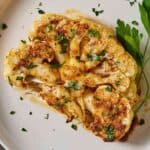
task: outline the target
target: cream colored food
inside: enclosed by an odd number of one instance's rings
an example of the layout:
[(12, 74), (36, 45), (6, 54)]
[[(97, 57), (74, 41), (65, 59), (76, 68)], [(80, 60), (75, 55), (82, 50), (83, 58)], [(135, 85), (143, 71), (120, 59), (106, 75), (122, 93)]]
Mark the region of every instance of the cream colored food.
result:
[(5, 63), (5, 71), (4, 75), (6, 80), (14, 87), (17, 87), (23, 89), (30, 89), (35, 92), (37, 92), (39, 96), (51, 106), (67, 116), (68, 122), (75, 118), (83, 123), (83, 126), (91, 131), (96, 135), (107, 141), (112, 141), (121, 139), (128, 131), (132, 123), (134, 115), (134, 108), (138, 102), (138, 99), (135, 80), (137, 72), (137, 65), (135, 61), (124, 49), (117, 40), (112, 30), (102, 24), (94, 22), (81, 16), (75, 15), (71, 15), (45, 14), (33, 23), (32, 29), (29, 35), (30, 40), (26, 43), (22, 43), (17, 49), (11, 49), (6, 56)]

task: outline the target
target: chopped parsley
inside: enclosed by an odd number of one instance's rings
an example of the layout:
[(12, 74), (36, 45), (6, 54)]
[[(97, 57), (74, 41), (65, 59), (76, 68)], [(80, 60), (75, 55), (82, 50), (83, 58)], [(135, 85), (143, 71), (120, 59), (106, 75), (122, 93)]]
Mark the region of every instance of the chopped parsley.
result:
[(137, 1), (138, 0), (126, 0), (129, 2), (130, 6), (134, 6)]
[(120, 85), (120, 81), (118, 80), (116, 80), (115, 83), (116, 86), (119, 86)]
[(46, 114), (46, 116), (44, 118), (48, 120), (49, 118), (49, 114)]
[(41, 14), (45, 14), (45, 11), (44, 11), (40, 9), (38, 9), (38, 13)]
[(13, 84), (10, 77), (8, 75), (8, 81), (11, 86), (13, 86)]
[(140, 119), (138, 123), (140, 125), (144, 125), (145, 124), (145, 120), (144, 119)]
[(58, 107), (60, 107), (64, 105), (69, 102), (71, 101), (67, 98), (65, 97), (63, 97), (63, 102), (59, 101), (58, 101), (54, 104)]
[(13, 115), (17, 112), (14, 111), (11, 111), (10, 114)]
[(26, 132), (28, 132), (28, 130), (24, 128), (22, 128), (21, 131)]
[(111, 92), (112, 92), (113, 88), (113, 87), (109, 85), (109, 86), (106, 87), (105, 90)]
[(39, 6), (42, 6), (42, 2), (41, 3), (40, 1)]
[(95, 37), (99, 38), (100, 36), (99, 30), (98, 32), (96, 29), (89, 29), (88, 31), (88, 35), (91, 37)]
[(31, 62), (29, 65), (28, 64), (26, 68), (28, 69), (32, 69), (36, 67), (37, 67), (37, 65)]
[(132, 23), (133, 25), (138, 26), (140, 24), (135, 20), (133, 20)]
[(74, 37), (75, 36), (77, 31), (75, 30), (77, 29), (72, 29), (70, 30), (71, 34), (71, 37)]
[(69, 40), (64, 36), (60, 34), (56, 35), (55, 35), (54, 39), (59, 42), (60, 46), (61, 44), (61, 49), (60, 53), (62, 54), (66, 53), (69, 47)]
[[(92, 12), (97, 16), (98, 16), (104, 12), (104, 10), (97, 10), (96, 8), (92, 8)], [(100, 7), (100, 3), (99, 2), (98, 7)]]
[(21, 102), (23, 99), (23, 97), (20, 97)]
[(25, 44), (26, 44), (26, 41), (25, 40), (21, 40), (22, 43)]
[(52, 62), (51, 64), (50, 62), (50, 67), (54, 69), (57, 69), (61, 67), (63, 65), (58, 62)]
[(103, 128), (104, 130), (107, 135), (107, 140), (109, 141), (113, 141), (115, 137), (114, 132), (114, 128), (110, 125), (107, 125), (103, 126)]
[(64, 87), (67, 89), (69, 89), (80, 90), (81, 88), (77, 83), (75, 80), (71, 80), (73, 81), (68, 82), (66, 86)]
[(77, 125), (73, 124), (71, 126), (72, 129), (77, 130), (78, 129)]
[(48, 33), (53, 30), (53, 26), (52, 25), (48, 25), (45, 29), (45, 33)]
[(29, 115), (32, 115), (32, 112), (29, 112)]
[(63, 38), (60, 42), (59, 40), (59, 44), (61, 45), (61, 49), (60, 53), (63, 54), (67, 52), (69, 45), (69, 40), (67, 38)]
[(3, 23), (0, 25), (0, 26), (2, 30), (4, 30), (8, 28), (7, 24)]
[(87, 57), (88, 61), (102, 61), (104, 58), (106, 54), (106, 50), (104, 50), (99, 54), (94, 54), (96, 53), (92, 54), (88, 54)]
[(16, 80), (23, 80), (23, 77), (22, 76), (18, 76), (17, 75)]

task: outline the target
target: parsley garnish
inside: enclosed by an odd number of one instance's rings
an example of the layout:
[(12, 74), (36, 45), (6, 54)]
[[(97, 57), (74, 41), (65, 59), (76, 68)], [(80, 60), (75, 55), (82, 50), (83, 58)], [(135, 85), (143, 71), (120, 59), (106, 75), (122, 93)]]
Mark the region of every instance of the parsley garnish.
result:
[(8, 81), (11, 86), (13, 86), (13, 84), (10, 77), (8, 75)]
[(48, 33), (53, 30), (53, 26), (52, 25), (48, 25), (45, 29), (45, 33)]
[(16, 80), (23, 80), (23, 77), (22, 76), (18, 76), (17, 75)]
[(49, 118), (49, 114), (46, 114), (46, 116), (44, 118), (48, 120)]
[[(97, 10), (96, 8), (92, 8), (92, 12), (97, 16), (99, 16), (99, 14), (101, 14), (105, 11), (103, 10)], [(98, 4), (98, 7), (100, 7), (100, 4)]]
[(66, 53), (69, 47), (69, 40), (67, 38), (60, 34), (56, 35), (55, 35), (54, 39), (59, 42), (60, 46), (61, 44), (61, 49), (60, 53), (62, 54)]
[(103, 128), (104, 130), (107, 135), (107, 140), (109, 141), (113, 141), (115, 137), (114, 132), (114, 128), (110, 125), (107, 125), (103, 126)]
[(20, 97), (21, 102), (23, 99), (23, 97)]
[(106, 54), (106, 50), (104, 50), (99, 54), (94, 54), (96, 53), (90, 54), (87, 55), (88, 61), (102, 61), (104, 58)]
[(11, 111), (10, 114), (13, 115), (17, 112), (14, 111)]
[(2, 23), (0, 26), (2, 30), (8, 29), (6, 28), (8, 27), (7, 24), (3, 23)]
[(119, 19), (117, 23), (118, 25), (116, 29), (117, 35), (118, 38), (127, 51), (133, 56), (139, 66), (141, 71), (140, 72), (138, 79), (137, 85), (139, 86), (142, 77), (143, 77), (146, 84), (146, 91), (143, 96), (143, 98), (140, 104), (136, 106), (135, 112), (136, 114), (150, 97), (150, 87), (149, 82), (146, 75), (144, 70), (147, 63), (150, 59), (150, 56), (148, 55), (147, 54), (148, 47), (150, 39), (150, 1), (148, 0), (143, 0), (141, 5), (140, 3), (139, 5), (139, 9), (141, 17), (142, 22), (148, 35), (147, 41), (145, 45), (145, 48), (143, 52), (141, 52), (140, 45), (141, 40), (142, 36), (136, 28), (132, 27), (128, 24), (126, 24), (122, 21), (120, 20)]
[(145, 120), (144, 119), (140, 119), (138, 123), (140, 125), (144, 125), (145, 124)]
[(40, 9), (38, 9), (38, 13), (41, 14), (45, 14), (45, 11), (44, 11)]
[(25, 132), (29, 131), (27, 129), (23, 128), (22, 127), (21, 131)]
[(95, 37), (99, 38), (100, 36), (99, 30), (98, 32), (96, 29), (89, 29), (88, 31), (88, 35), (91, 37)]
[(109, 85), (109, 86), (106, 87), (105, 90), (111, 92), (112, 92), (113, 88), (113, 87)]
[(78, 125), (72, 124), (71, 127), (72, 129), (77, 130), (78, 129), (77, 126)]
[(65, 97), (63, 97), (63, 101), (61, 102), (62, 101), (58, 101), (54, 104), (58, 107), (59, 107), (63, 106), (69, 102), (71, 101), (67, 98)]
[(116, 86), (119, 86), (120, 85), (120, 81), (118, 80), (115, 81)]
[(71, 34), (71, 37), (74, 37), (75, 36), (77, 31), (75, 30), (77, 29), (72, 29), (70, 30)]
[(61, 64), (58, 62), (52, 62), (51, 64), (50, 62), (50, 67), (54, 69), (56, 69), (60, 68), (63, 64)]
[(133, 25), (138, 26), (140, 24), (135, 20), (133, 20), (132, 23)]
[(29, 69), (33, 69), (33, 68), (37, 67), (37, 65), (31, 62), (26, 68)]
[(75, 80), (71, 80), (73, 81), (68, 82), (66, 86), (64, 87), (67, 89), (71, 89), (71, 88), (75, 90), (80, 90), (81, 88), (77, 83)]
[(22, 43), (25, 44), (26, 44), (26, 41), (25, 40), (21, 40)]

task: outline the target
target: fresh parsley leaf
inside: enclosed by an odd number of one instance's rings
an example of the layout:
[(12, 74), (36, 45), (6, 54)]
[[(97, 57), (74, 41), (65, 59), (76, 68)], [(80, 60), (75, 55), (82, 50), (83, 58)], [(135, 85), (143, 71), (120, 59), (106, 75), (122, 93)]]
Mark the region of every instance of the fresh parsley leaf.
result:
[(75, 30), (77, 29), (72, 29), (70, 30), (71, 34), (71, 37), (74, 37), (75, 36), (77, 31)]
[(113, 141), (115, 137), (114, 132), (114, 128), (110, 125), (107, 125), (103, 126), (103, 128), (104, 130), (107, 135), (107, 140), (109, 141)]
[(66, 86), (64, 87), (67, 89), (71, 89), (71, 88), (75, 90), (80, 90), (81, 88), (77, 83), (77, 82), (73, 80), (69, 82), (68, 82)]
[(44, 11), (40, 9), (38, 11), (39, 14), (45, 14), (45, 11)]
[(18, 76), (17, 75), (16, 80), (23, 80), (23, 77), (22, 76)]
[(45, 33), (48, 33), (53, 30), (53, 26), (52, 25), (48, 25), (45, 29)]
[(140, 24), (135, 20), (133, 20), (132, 23), (133, 25), (138, 26)]
[(109, 86), (106, 87), (105, 90), (111, 92), (112, 92), (113, 88), (113, 87), (109, 85)]
[(27, 129), (23, 128), (22, 127), (21, 131), (25, 132), (29, 131)]
[(53, 62), (55, 63), (50, 63), (50, 67), (54, 69), (57, 69), (61, 67), (63, 65), (58, 62)]
[(106, 50), (104, 50), (99, 54), (94, 54), (96, 53), (90, 54), (87, 55), (88, 61), (102, 61), (104, 58), (106, 54)]
[(29, 65), (28, 64), (26, 68), (28, 69), (32, 69), (36, 67), (37, 67), (37, 65), (31, 62)]
[(8, 28), (7, 24), (6, 23), (2, 23), (0, 26), (2, 30), (4, 30)]
[(143, 4), (139, 4), (139, 8), (142, 22), (149, 36), (150, 36), (150, 12), (149, 14), (150, 10), (148, 10), (149, 8), (147, 2), (146, 4), (146, 0), (144, 4), (144, 1)]
[(11, 111), (10, 114), (13, 115), (17, 112), (14, 111)]
[(95, 37), (99, 38), (100, 36), (99, 30), (98, 32), (96, 29), (89, 29), (88, 31), (88, 35), (91, 37)]
[(77, 130), (78, 129), (77, 126), (78, 125), (72, 124), (71, 127), (72, 129)]
[(117, 24), (116, 31), (117, 37), (125, 48), (134, 58), (139, 65), (143, 67), (143, 55), (140, 51), (140, 45), (141, 37), (139, 31), (135, 28), (134, 27), (132, 28), (129, 24), (125, 24), (123, 20), (118, 19)]
[(25, 40), (21, 40), (22, 43), (25, 44), (26, 44), (26, 41)]

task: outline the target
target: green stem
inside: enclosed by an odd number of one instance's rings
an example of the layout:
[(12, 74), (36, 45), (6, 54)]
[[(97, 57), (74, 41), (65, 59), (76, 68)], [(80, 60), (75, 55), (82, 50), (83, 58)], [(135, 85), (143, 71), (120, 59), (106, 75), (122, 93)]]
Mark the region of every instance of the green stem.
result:
[(145, 57), (145, 53), (146, 54), (149, 43), (150, 37), (148, 37), (147, 40), (146, 45), (144, 50), (143, 57)]
[(142, 71), (142, 73), (144, 77), (146, 84), (147, 88), (145, 96), (144, 96), (143, 100), (138, 106), (135, 111), (136, 114), (146, 102), (149, 97), (150, 97), (149, 92), (150, 86), (148, 82), (148, 80), (144, 71)]
[[(141, 71), (139, 75), (138, 81), (137, 84), (138, 88), (141, 81), (141, 78), (142, 74), (144, 71), (145, 62), (142, 66)], [(143, 54), (143, 60), (145, 56), (147, 51), (150, 39), (150, 37), (148, 37), (147, 40)], [(148, 60), (144, 61), (147, 63)]]

